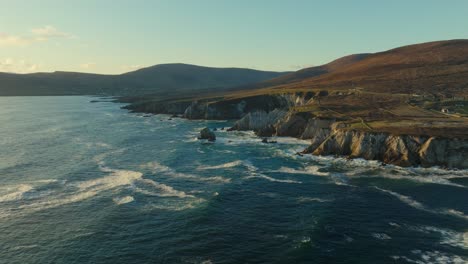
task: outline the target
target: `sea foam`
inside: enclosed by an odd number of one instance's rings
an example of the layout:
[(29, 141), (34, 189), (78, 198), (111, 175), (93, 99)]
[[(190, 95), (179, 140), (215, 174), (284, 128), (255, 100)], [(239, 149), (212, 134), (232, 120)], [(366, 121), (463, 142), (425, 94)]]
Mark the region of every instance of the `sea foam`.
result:
[(429, 208), (421, 203), (408, 196), (403, 195), (389, 190), (386, 190), (375, 186), (373, 187), (380, 191), (391, 195), (395, 197), (402, 202), (414, 208), (425, 211), (437, 214), (440, 214), (453, 216), (467, 220), (468, 220), (468, 215), (467, 215), (462, 212), (452, 209), (443, 208), (439, 209), (435, 209)]

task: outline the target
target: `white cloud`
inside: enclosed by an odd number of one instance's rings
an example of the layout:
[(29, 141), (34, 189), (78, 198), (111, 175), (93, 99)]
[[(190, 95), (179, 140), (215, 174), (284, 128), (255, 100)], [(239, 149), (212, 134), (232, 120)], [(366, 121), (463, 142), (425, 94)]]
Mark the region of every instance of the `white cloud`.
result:
[(145, 67), (146, 66), (138, 65), (125, 65), (121, 67), (124, 70), (132, 71), (140, 69)]
[(56, 39), (61, 38), (69, 39), (76, 38), (74, 35), (64, 32), (60, 31), (51, 25), (41, 27), (32, 29), (30, 34), (25, 36), (19, 35), (13, 35), (5, 33), (0, 32), (0, 46), (26, 46), (36, 42), (43, 41), (47, 41), (52, 38)]
[(37, 40), (47, 40), (51, 38), (73, 38), (75, 37), (71, 34), (64, 32), (60, 31), (54, 27), (49, 25), (48, 25), (41, 27), (32, 29), (31, 31), (33, 35), (35, 35)]
[(27, 73), (36, 72), (40, 70), (41, 66), (37, 64), (30, 63), (24, 60), (17, 60), (10, 58), (6, 58), (4, 59), (0, 59), (0, 72), (22, 73)]
[(81, 67), (79, 68), (85, 69), (89, 69), (94, 67), (95, 65), (96, 67), (96, 63), (92, 62), (87, 62), (89, 63), (85, 63), (78, 65)]
[(30, 44), (32, 41), (32, 39), (26, 37), (10, 35), (5, 33), (1, 33), (0, 31), (0, 46), (24, 46)]

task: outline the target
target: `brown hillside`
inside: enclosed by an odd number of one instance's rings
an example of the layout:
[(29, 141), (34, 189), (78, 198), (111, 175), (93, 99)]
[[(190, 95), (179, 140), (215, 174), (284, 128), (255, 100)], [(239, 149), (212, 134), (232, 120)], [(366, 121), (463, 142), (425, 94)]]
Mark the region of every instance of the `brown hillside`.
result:
[[(389, 93), (446, 93), (463, 94), (468, 85), (468, 40), (451, 40), (426, 43), (402, 47), (383, 52), (363, 56), (360, 60), (352, 60), (348, 63), (341, 64), (322, 74), (299, 79), (301, 71), (278, 78), (276, 80), (285, 80), (283, 84), (276, 83), (274, 88), (287, 89), (328, 88), (348, 88), (357, 87), (364, 88), (369, 91)], [(335, 63), (332, 63), (314, 68), (328, 68)], [(349, 57), (345, 57), (334, 62), (337, 62)]]

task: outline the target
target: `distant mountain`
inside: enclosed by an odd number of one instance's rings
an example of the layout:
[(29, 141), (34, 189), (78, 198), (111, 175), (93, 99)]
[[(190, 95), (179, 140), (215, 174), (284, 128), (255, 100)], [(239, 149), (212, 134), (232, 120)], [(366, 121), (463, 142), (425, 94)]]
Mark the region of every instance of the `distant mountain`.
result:
[(119, 75), (107, 75), (67, 72), (40, 73), (26, 74), (0, 73), (0, 95), (16, 96), (35, 95), (97, 95), (134, 96), (150, 94), (154, 95), (161, 94), (167, 95), (171, 93), (175, 95), (188, 92), (195, 93), (199, 91), (223, 91), (251, 83), (255, 83), (274, 78), (285, 73), (236, 68), (215, 68), (184, 64), (162, 64)]

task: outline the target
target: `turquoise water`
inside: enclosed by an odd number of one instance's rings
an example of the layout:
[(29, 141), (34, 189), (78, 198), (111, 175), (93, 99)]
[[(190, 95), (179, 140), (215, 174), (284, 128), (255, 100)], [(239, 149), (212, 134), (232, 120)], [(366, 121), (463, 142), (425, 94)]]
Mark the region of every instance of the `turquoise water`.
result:
[(143, 117), (120, 109), (121, 105), (109, 102), (89, 103), (90, 97), (0, 97), (0, 263), (465, 263), (468, 259), (468, 172), (437, 169), (404, 169), (361, 160), (348, 161), (344, 159), (328, 157), (296, 156), (295, 152), (304, 148), (308, 142), (279, 137), (277, 144), (263, 144), (251, 132), (218, 132), (215, 144), (202, 144), (195, 139), (199, 130), (206, 126), (213, 128), (229, 127), (229, 122), (190, 121), (176, 118), (169, 121), (167, 116)]

